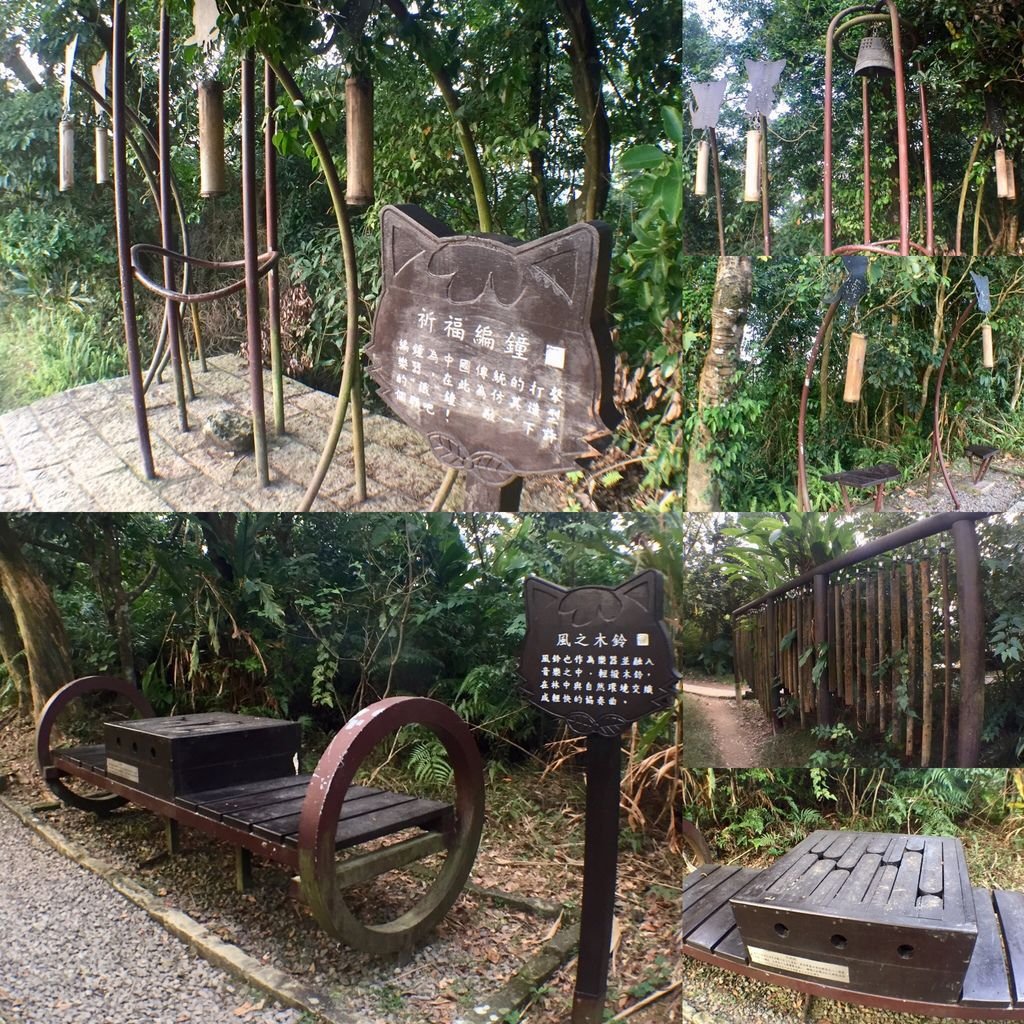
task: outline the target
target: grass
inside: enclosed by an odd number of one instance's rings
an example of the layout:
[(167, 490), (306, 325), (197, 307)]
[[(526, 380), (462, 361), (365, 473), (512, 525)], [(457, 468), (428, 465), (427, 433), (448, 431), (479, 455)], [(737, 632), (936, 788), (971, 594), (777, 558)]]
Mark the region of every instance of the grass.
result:
[(684, 767), (697, 768), (717, 765), (720, 761), (719, 753), (714, 742), (710, 725), (700, 708), (684, 693), (683, 698), (684, 741), (682, 763)]
[(788, 728), (768, 738), (762, 748), (764, 764), (773, 768), (806, 767), (810, 757), (820, 746), (809, 730), (801, 730), (797, 728)]

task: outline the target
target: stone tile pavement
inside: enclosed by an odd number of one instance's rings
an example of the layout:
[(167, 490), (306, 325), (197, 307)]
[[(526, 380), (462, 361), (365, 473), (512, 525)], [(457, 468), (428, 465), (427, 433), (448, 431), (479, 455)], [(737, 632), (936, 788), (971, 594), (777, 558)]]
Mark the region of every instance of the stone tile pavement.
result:
[[(226, 453), (202, 434), (201, 425), (210, 415), (228, 408), (248, 416), (248, 370), (239, 356), (231, 354), (209, 358), (207, 374), (193, 368), (197, 397), (188, 404), (190, 431), (179, 431), (171, 381), (153, 385), (146, 399), (157, 479), (147, 481), (143, 475), (128, 378), (118, 378), (80, 387), (0, 415), (0, 511), (173, 511), (296, 510), (317, 464), (333, 416), (335, 397), (284, 378), (286, 434), (277, 437), (268, 423), (268, 450), (271, 484), (267, 489), (258, 486), (253, 458)], [(350, 431), (344, 431), (314, 511), (395, 511), (428, 509), (445, 472), (420, 436), (401, 422), (378, 415), (365, 416), (367, 500), (360, 503), (354, 498)], [(532, 478), (525, 484), (522, 509), (547, 511), (563, 509), (564, 494), (556, 479)], [(461, 479), (445, 507), (461, 508)], [(265, 373), (265, 392), (269, 416), (271, 387), (269, 373)]]

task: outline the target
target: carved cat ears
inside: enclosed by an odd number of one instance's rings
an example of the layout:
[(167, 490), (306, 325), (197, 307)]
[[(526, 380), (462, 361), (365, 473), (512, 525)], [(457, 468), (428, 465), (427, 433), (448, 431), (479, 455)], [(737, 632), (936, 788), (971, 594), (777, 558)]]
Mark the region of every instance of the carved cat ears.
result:
[(524, 295), (544, 296), (549, 303), (553, 297), (573, 315), (587, 321), (592, 304), (603, 309), (611, 242), (611, 230), (600, 221), (580, 223), (548, 236), (527, 243), (492, 235), (457, 235), (445, 224), (414, 205), (389, 206), (381, 211), (383, 285), (404, 287), (421, 292), (430, 287), (450, 302), (462, 304), (492, 297), (503, 307), (517, 306)]
[(553, 615), (567, 619), (567, 625), (582, 627), (598, 622), (611, 622), (620, 617), (628, 602), (637, 605), (653, 619), (660, 620), (663, 616), (664, 579), (656, 570), (648, 570), (614, 588), (600, 587), (587, 587), (570, 590), (532, 575), (525, 580), (524, 589), (527, 616), (528, 620)]

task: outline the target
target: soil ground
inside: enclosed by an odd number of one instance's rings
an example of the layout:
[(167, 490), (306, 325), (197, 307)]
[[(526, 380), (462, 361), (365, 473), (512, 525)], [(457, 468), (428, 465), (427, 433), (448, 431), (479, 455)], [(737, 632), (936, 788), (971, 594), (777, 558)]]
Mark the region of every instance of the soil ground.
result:
[[(684, 763), (691, 768), (707, 767), (738, 768), (758, 767), (764, 764), (763, 747), (772, 735), (756, 702), (735, 699), (735, 691), (732, 683), (721, 683), (701, 677), (683, 679), (683, 691), (688, 697), (689, 706), (697, 708), (703, 721), (711, 729), (713, 745), (717, 753), (715, 764), (697, 765), (684, 753)], [(687, 725), (684, 719), (684, 736)]]
[[(289, 872), (256, 859), (253, 889), (243, 895), (234, 891), (233, 849), (193, 830), (182, 829), (182, 855), (166, 857), (162, 819), (129, 805), (101, 819), (88, 813), (60, 807), (38, 811), (41, 818), (95, 855), (111, 862), (173, 907), (184, 911), (248, 953), (329, 994), (335, 1003), (361, 1019), (389, 1024), (451, 1024), (464, 1009), (497, 990), (554, 933), (556, 922), (516, 908), (504, 907), (479, 894), (464, 893), (430, 939), (402, 964), (355, 952), (326, 936), (303, 907), (288, 897)], [(583, 788), (577, 775), (565, 771), (545, 777), (526, 771), (488, 782), (488, 821), (471, 880), (480, 886), (563, 904), (565, 921), (578, 912), (582, 871)], [(617, 914), (619, 940), (610, 971), (608, 1008), (618, 1011), (674, 983), (679, 972), (678, 933), (682, 862), (662, 841), (642, 840), (625, 832), (620, 847)], [(0, 786), (6, 778), (6, 795), (26, 806), (39, 807), (55, 803), (35, 769), (31, 730), (10, 715), (0, 721)], [(572, 959), (538, 991), (514, 1024), (565, 1024), (571, 1004), (576, 962)], [(631, 1024), (661, 1024), (679, 1019), (682, 998), (677, 991), (628, 1017)], [(422, 883), (395, 871), (386, 876), (397, 890)], [(45, 935), (41, 935), (39, 956), (45, 959)], [(367, 904), (376, 898), (368, 889)]]

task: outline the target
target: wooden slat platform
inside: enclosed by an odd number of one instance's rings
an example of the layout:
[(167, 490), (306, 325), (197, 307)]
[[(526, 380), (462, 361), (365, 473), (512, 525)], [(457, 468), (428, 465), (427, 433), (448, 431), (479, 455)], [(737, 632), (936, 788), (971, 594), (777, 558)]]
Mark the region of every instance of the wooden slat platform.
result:
[[(305, 774), (229, 786), (177, 796), (172, 803), (190, 813), (190, 824), (202, 828), (203, 818), (217, 825), (215, 834), (230, 841), (231, 833), (238, 833), (292, 849), (297, 847), (299, 818), (303, 800), (313, 776)], [(445, 832), (453, 822), (454, 812), (451, 804), (386, 791), (376, 788), (352, 785), (347, 792), (336, 833), (336, 848), (341, 849), (351, 847), (410, 828)], [(59, 769), (97, 784), (89, 775), (105, 776), (105, 746), (95, 745), (54, 751), (54, 763)], [(118, 789), (130, 799), (134, 787), (117, 778)]]
[(958, 1002), (954, 1004), (902, 999), (855, 990), (815, 978), (798, 978), (751, 964), (729, 901), (732, 896), (763, 873), (755, 870), (710, 864), (699, 868), (684, 879), (683, 910), (683, 953), (703, 962), (751, 977), (768, 984), (792, 988), (813, 995), (904, 1012), (963, 1019), (995, 1019), (1024, 1021), (1024, 893), (974, 888), (973, 894), (979, 933)]

